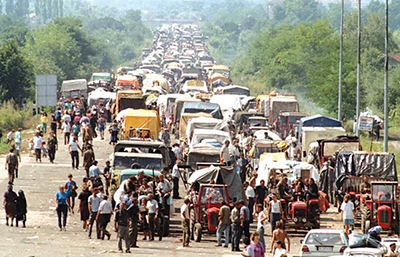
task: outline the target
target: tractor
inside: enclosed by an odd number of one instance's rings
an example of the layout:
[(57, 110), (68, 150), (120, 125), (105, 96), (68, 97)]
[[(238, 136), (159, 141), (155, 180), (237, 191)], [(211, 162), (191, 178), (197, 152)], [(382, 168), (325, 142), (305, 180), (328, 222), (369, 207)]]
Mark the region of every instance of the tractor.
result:
[(361, 223), (361, 228), (363, 233), (366, 233), (372, 227), (377, 225), (381, 226), (383, 230), (391, 230), (397, 233), (399, 232), (399, 196), (397, 190), (398, 186), (398, 182), (394, 182), (384, 181), (380, 182), (378, 181), (376, 182), (371, 182), (371, 195), (363, 200), (362, 208)]
[(222, 206), (222, 202), (224, 201), (228, 204), (230, 203), (229, 198), (228, 190), (228, 186), (221, 184), (202, 184), (199, 189), (198, 194), (192, 192), (192, 207), (190, 213), (190, 226), (192, 235), (192, 239), (197, 242), (200, 242), (203, 231), (207, 231), (212, 233), (216, 232), (218, 225), (219, 221), (218, 219), (219, 211)]
[(307, 201), (300, 201), (300, 200), (292, 202), (290, 209), (290, 211), (287, 216), (286, 226), (289, 228), (299, 229), (302, 228), (316, 228), (314, 229), (320, 228), (320, 216), (319, 199), (310, 199)]

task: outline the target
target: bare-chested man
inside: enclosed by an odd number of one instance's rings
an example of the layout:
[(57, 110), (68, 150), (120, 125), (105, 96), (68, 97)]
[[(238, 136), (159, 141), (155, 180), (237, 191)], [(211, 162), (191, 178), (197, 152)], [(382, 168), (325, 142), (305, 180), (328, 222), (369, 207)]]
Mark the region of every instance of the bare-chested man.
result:
[[(286, 249), (288, 253), (289, 251), (290, 253), (290, 240), (288, 235), (285, 230), (283, 230), (281, 221), (277, 221), (276, 224), (276, 229), (273, 231), (271, 243), (270, 253), (273, 253), (275, 242), (280, 241), (282, 242), (282, 247)], [(285, 246), (285, 238), (287, 241), (287, 249)]]

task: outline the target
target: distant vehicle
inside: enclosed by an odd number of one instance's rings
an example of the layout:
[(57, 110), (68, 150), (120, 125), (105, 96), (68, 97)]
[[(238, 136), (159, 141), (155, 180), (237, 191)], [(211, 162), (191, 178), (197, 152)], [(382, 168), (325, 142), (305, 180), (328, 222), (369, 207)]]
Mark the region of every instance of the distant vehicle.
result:
[(303, 240), (301, 240), (302, 245), (299, 253), (300, 257), (310, 256), (321, 257), (336, 255), (342, 255), (346, 249), (349, 243), (349, 238), (343, 230), (329, 229), (311, 229), (307, 234)]
[[(61, 94), (67, 99), (72, 101), (73, 100), (79, 100), (87, 99), (88, 95), (88, 87), (86, 79), (78, 79), (76, 80), (67, 80), (63, 81), (61, 89)], [(83, 95), (83, 99), (82, 98)]]

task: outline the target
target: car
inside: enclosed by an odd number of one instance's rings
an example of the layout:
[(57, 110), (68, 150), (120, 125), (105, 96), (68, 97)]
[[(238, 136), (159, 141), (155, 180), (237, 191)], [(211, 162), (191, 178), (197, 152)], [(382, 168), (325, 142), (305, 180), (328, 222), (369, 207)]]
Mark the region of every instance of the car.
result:
[(394, 251), (399, 252), (400, 252), (400, 239), (396, 237), (388, 237), (386, 238), (382, 238), (382, 239), (381, 243), (386, 247), (389, 249), (391, 244), (395, 243), (396, 245), (396, 250)]
[(344, 251), (344, 255), (343, 256), (365, 257), (383, 257), (387, 253), (387, 249), (385, 248), (369, 248), (363, 247), (361, 248), (348, 248)]
[(348, 245), (349, 241), (348, 237), (343, 230), (331, 229), (311, 229), (307, 234), (301, 242), (302, 244), (300, 252), (300, 257), (309, 256), (313, 256), (322, 257), (335, 255), (339, 254), (340, 256), (345, 251)]

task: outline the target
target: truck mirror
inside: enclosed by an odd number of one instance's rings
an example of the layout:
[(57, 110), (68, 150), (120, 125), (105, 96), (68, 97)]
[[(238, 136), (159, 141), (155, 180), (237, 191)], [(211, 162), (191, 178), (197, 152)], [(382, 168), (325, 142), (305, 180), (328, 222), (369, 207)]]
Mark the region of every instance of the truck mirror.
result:
[(303, 151), (303, 158), (307, 157), (306, 156), (306, 151)]

